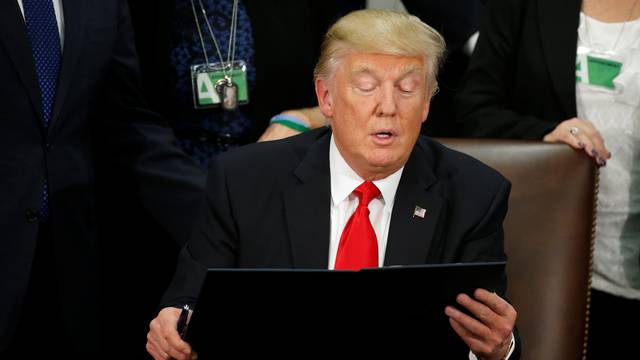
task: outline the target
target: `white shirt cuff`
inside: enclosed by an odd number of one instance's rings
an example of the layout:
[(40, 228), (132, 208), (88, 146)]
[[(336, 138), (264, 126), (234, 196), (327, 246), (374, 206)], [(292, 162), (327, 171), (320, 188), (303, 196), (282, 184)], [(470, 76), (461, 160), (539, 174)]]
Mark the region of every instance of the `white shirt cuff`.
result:
[[(513, 332), (511, 335), (511, 340), (508, 353), (507, 354), (504, 358), (504, 360), (508, 360), (512, 354), (515, 348), (515, 338)], [(471, 351), (469, 353), (469, 360), (478, 360), (477, 356)]]

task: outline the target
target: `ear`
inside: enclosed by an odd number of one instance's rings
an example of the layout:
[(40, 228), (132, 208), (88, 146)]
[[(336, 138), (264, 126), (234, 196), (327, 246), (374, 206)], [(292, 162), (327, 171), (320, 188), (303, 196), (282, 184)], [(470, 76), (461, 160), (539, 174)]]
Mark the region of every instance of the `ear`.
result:
[(330, 118), (333, 116), (333, 104), (331, 92), (329, 90), (329, 85), (328, 81), (320, 78), (315, 79), (315, 88), (316, 94), (318, 101), (319, 107), (322, 113), (325, 117)]
[(428, 114), (430, 109), (430, 105), (432, 97), (429, 97), (425, 102), (424, 106), (422, 110), (423, 111), (422, 114), (422, 123), (424, 123), (427, 119)]

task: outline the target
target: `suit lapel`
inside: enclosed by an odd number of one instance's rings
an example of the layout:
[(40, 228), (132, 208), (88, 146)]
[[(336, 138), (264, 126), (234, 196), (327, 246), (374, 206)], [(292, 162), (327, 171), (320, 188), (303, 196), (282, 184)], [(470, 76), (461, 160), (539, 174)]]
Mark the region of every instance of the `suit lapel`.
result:
[(554, 1), (544, 0), (538, 0), (538, 15), (543, 54), (548, 66), (554, 89), (562, 101), (563, 109), (567, 117), (576, 115), (575, 72), (575, 62), (581, 0)]
[(86, 15), (83, 10), (86, 0), (62, 0), (63, 7), (64, 31), (64, 44), (61, 67), (58, 86), (57, 95), (49, 128), (52, 129), (58, 122), (60, 114), (74, 77), (74, 68), (80, 56), (82, 48), (84, 36), (84, 28)]
[(4, 45), (5, 48), (18, 73), (20, 78), (24, 85), (38, 118), (38, 124), (42, 129), (43, 119), (40, 92), (34, 65), (30, 43), (26, 30), (24, 19), (20, 11), (17, 1), (13, 0), (0, 1), (0, 46)]
[(330, 233), (330, 201), (329, 147), (331, 132), (327, 131), (310, 147), (293, 175), (301, 182), (284, 192), (285, 213), (292, 249), (294, 268), (313, 268), (324, 269), (328, 268), (328, 264)]
[[(424, 264), (432, 246), (438, 220), (441, 215), (444, 203), (442, 199), (435, 191), (431, 190), (431, 185), (437, 180), (431, 169), (433, 162), (419, 143), (415, 147), (406, 165), (401, 178), (396, 195), (391, 218), (384, 264), (385, 266), (398, 265)], [(424, 217), (414, 216), (416, 205), (426, 210)]]

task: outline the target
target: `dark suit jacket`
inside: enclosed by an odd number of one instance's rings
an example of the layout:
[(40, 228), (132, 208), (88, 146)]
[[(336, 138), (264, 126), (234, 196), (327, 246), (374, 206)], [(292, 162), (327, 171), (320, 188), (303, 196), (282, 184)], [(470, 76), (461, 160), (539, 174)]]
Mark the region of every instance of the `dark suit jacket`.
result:
[(488, 3), (487, 16), (480, 33), (479, 41), (472, 58), (463, 88), (458, 99), (458, 117), (459, 125), (466, 136), (529, 139), (541, 140), (543, 136), (553, 130), (558, 123), (576, 116), (575, 73), (575, 62), (581, 0), (493, 0)]
[[(181, 253), (176, 274), (163, 302), (165, 306), (195, 302), (207, 267), (288, 268), (327, 269), (328, 265), (331, 199), (330, 194), (329, 149), (331, 131), (324, 127), (286, 140), (249, 145), (226, 153), (211, 162), (208, 184), (209, 210), (204, 221)], [(497, 172), (470, 157), (451, 150), (428, 138), (420, 137), (404, 169), (397, 191), (389, 229), (385, 265), (469, 262), (504, 260), (502, 222), (506, 213), (510, 183)], [(426, 209), (428, 215), (423, 219), (411, 217), (416, 204)]]
[[(172, 134), (158, 117), (147, 111), (138, 91), (138, 70), (127, 6), (124, 0), (62, 0), (65, 28), (64, 45), (58, 92), (49, 128), (43, 128), (40, 95), (32, 58), (30, 44), (20, 10), (15, 0), (0, 1), (0, 143), (0, 295), (0, 351), (9, 342), (15, 325), (20, 315), (20, 305), (26, 290), (35, 248), (43, 180), (48, 178), (54, 254), (57, 264), (55, 269), (59, 282), (61, 310), (67, 321), (60, 325), (72, 331), (77, 341), (66, 345), (95, 350), (99, 336), (99, 245), (96, 239), (96, 206), (94, 196), (94, 164), (92, 148), (98, 139), (109, 145), (113, 157), (135, 169), (139, 179), (142, 196), (170, 231), (178, 236), (190, 222), (193, 214), (175, 209), (183, 207), (187, 209), (197, 203), (204, 185), (204, 176), (199, 174), (189, 158), (171, 146)], [(167, 193), (167, 187), (175, 188), (171, 197), (157, 195)], [(96, 114), (102, 115), (103, 123), (96, 120)]]

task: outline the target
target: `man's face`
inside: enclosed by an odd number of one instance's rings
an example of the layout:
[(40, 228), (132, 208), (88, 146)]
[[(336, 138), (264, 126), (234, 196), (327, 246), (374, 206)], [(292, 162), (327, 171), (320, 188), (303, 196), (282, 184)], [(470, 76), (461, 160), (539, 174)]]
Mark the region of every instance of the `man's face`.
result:
[(369, 180), (384, 178), (396, 171), (405, 164), (419, 135), (421, 126), (428, 114), (430, 98), (427, 93), (426, 68), (422, 57), (416, 57), (363, 53), (352, 53), (342, 57), (338, 62), (333, 78), (328, 80), (316, 79), (316, 90), (321, 110), (331, 121), (335, 142), (342, 156), (353, 169), (363, 178)]

